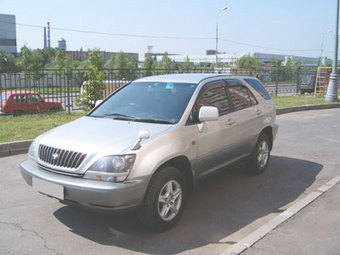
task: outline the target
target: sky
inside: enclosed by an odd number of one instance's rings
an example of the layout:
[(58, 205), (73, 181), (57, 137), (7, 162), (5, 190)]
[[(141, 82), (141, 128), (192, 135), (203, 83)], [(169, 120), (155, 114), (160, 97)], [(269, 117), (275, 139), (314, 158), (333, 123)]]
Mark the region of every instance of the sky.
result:
[[(148, 50), (147, 46), (153, 46), (152, 52), (188, 55), (205, 55), (206, 50), (215, 48), (216, 22), (219, 28), (219, 51), (229, 53), (251, 53), (255, 52), (301, 56), (319, 57), (321, 53), (321, 45), (323, 41), (323, 55), (333, 59), (336, 12), (336, 0), (95, 0), (0, 0), (0, 13), (16, 15), (17, 42), (18, 50), (24, 45), (32, 49), (43, 47), (43, 28), (49, 20), (51, 28), (51, 46), (56, 48), (58, 39), (65, 38), (68, 50), (86, 50), (96, 48), (106, 51), (119, 51), (140, 53), (140, 59)], [(221, 11), (227, 5), (227, 10)]]

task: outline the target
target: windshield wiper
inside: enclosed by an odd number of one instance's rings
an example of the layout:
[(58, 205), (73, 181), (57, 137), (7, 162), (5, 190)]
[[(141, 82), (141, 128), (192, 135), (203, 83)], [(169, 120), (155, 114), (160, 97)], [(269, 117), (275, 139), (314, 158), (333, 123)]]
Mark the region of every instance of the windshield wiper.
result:
[(136, 118), (132, 116), (127, 115), (118, 113), (111, 113), (109, 114), (104, 114), (103, 117), (112, 117), (113, 119), (120, 120), (135, 120)]
[(172, 122), (163, 120), (153, 119), (134, 119), (134, 121), (139, 122), (155, 123), (162, 124), (175, 124)]

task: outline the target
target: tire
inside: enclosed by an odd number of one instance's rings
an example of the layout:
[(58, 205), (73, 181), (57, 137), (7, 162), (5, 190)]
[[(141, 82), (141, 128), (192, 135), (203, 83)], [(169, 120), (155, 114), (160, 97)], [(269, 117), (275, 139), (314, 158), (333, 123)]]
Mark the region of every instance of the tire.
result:
[(24, 114), (25, 113), (21, 110), (13, 110), (12, 114), (13, 114), (14, 117), (20, 116)]
[(269, 162), (270, 156), (270, 141), (267, 135), (263, 133), (261, 133), (259, 137), (253, 152), (248, 162), (249, 172), (256, 175), (260, 174), (264, 172)]
[(58, 107), (52, 107), (49, 112), (54, 113), (55, 113), (59, 110)]
[(187, 185), (184, 177), (178, 169), (169, 166), (161, 169), (153, 176), (151, 180), (145, 196), (143, 204), (139, 212), (139, 218), (141, 223), (148, 228), (155, 231), (164, 231), (174, 226), (178, 221), (183, 211), (187, 196)]

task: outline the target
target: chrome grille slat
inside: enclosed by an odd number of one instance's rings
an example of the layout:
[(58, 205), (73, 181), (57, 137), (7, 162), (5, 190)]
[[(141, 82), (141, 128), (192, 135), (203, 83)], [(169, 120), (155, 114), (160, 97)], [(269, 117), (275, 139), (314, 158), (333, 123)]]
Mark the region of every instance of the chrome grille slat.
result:
[[(42, 144), (40, 145), (39, 146), (39, 159), (43, 162), (47, 163), (53, 166), (68, 168), (73, 169), (78, 168), (81, 163), (85, 159), (86, 155), (80, 152), (65, 150), (48, 146)], [(54, 155), (57, 154), (57, 158), (53, 159), (53, 155)]]

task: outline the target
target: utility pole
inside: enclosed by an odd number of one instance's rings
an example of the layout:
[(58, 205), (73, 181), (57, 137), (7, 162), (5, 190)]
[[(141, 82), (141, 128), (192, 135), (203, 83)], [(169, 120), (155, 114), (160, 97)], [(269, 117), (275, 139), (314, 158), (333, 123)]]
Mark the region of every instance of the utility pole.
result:
[(338, 33), (339, 13), (339, 4), (340, 0), (337, 0), (336, 16), (336, 20), (335, 39), (335, 44), (333, 64), (332, 73), (330, 74), (330, 78), (326, 96), (326, 101), (331, 102), (339, 101), (338, 100), (338, 88), (337, 83), (338, 75), (337, 71), (338, 53)]
[(216, 69), (218, 66), (218, 17), (220, 13), (228, 9), (228, 7), (224, 7), (223, 9), (219, 11), (216, 17), (216, 53), (215, 51), (216, 57), (215, 61), (216, 63)]

